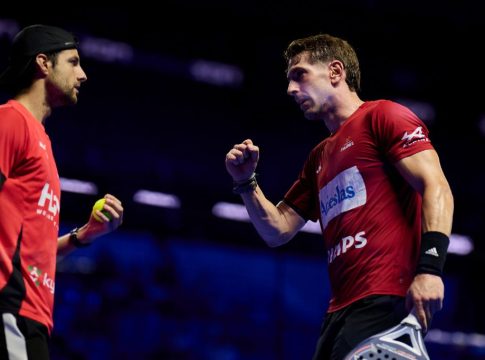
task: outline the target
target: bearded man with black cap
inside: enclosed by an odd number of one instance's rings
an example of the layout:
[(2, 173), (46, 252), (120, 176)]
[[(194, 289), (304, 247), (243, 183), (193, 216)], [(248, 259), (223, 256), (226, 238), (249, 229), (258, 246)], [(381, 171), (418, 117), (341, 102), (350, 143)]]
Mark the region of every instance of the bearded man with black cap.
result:
[(56, 258), (57, 254), (65, 254), (77, 247), (87, 246), (96, 238), (114, 230), (122, 224), (123, 210), (121, 202), (112, 195), (106, 193), (104, 210), (109, 213), (96, 212), (101, 221), (97, 220), (91, 215), (85, 225), (59, 238), (60, 182), (49, 138), (44, 129), (44, 123), (54, 107), (77, 104), (80, 85), (88, 79), (80, 64), (77, 40), (72, 34), (58, 27), (42, 25), (32, 25), (21, 30), (13, 40), (8, 67), (0, 76), (0, 87), (12, 93), (12, 99), (0, 107), (0, 359), (49, 359), (48, 340), (53, 327), (52, 317), (54, 297)]

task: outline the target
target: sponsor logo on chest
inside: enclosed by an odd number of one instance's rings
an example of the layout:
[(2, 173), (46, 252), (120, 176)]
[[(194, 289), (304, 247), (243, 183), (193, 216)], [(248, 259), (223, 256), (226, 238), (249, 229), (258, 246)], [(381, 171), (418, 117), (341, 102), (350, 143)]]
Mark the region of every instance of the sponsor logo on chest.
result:
[(319, 194), (321, 217), (321, 222), (324, 230), (332, 219), (345, 212), (361, 206), (365, 204), (367, 200), (367, 194), (365, 184), (362, 176), (356, 165), (343, 171), (336, 176), (323, 187), (320, 190)]
[(332, 248), (327, 252), (328, 256), (328, 264), (330, 264), (338, 257), (347, 253), (348, 250), (353, 247), (356, 249), (360, 249), (367, 245), (367, 240), (365, 231), (361, 231), (353, 236), (347, 236), (343, 238)]
[(31, 280), (35, 283), (36, 287), (43, 286), (47, 288), (51, 294), (54, 294), (55, 290), (55, 281), (51, 278), (49, 277), (47, 273), (44, 272), (37, 267), (29, 264), (28, 269)]
[(36, 212), (37, 214), (45, 217), (53, 223), (55, 227), (58, 227), (57, 220), (57, 216), (60, 210), (60, 202), (59, 197), (55, 194), (53, 189), (49, 183), (45, 183), (40, 195), (37, 205), (37, 209)]
[(349, 137), (347, 137), (345, 142), (343, 146), (340, 148), (340, 152), (342, 152), (346, 150), (352, 146), (354, 145), (354, 144), (353, 140)]

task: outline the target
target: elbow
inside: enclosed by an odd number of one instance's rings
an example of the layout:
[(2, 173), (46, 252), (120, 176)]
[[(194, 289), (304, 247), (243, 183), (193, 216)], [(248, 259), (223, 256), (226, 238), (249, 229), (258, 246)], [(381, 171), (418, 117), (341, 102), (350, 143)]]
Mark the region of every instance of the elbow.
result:
[(263, 240), (264, 240), (268, 247), (273, 248), (283, 245), (290, 241), (292, 237), (290, 234), (286, 233), (281, 233), (277, 234), (273, 234), (272, 236), (268, 236), (268, 235), (264, 236), (262, 235)]

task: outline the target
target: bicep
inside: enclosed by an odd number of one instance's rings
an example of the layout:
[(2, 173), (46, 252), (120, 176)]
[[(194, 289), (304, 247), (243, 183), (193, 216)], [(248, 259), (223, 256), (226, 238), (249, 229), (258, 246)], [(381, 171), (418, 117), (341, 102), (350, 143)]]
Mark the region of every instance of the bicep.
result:
[(413, 188), (421, 194), (423, 194), (425, 188), (434, 184), (436, 184), (446, 180), (441, 167), (438, 155), (435, 150), (425, 150), (404, 158), (396, 162), (395, 165), (398, 171)]

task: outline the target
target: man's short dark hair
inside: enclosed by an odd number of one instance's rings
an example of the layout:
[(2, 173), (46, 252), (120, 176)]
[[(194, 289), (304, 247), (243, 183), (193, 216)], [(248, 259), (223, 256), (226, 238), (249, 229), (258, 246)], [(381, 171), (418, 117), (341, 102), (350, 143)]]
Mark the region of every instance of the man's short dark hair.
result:
[(4, 88), (13, 92), (17, 92), (22, 89), (30, 85), (35, 73), (35, 67), (33, 61), (37, 54), (42, 53), (46, 54), (52, 59), (53, 54), (66, 49), (78, 49), (78, 42), (74, 35), (60, 28), (52, 26), (38, 24), (26, 27), (19, 32), (13, 40), (7, 69), (0, 75), (0, 87)]
[(288, 46), (284, 54), (288, 66), (291, 60), (296, 59), (304, 52), (308, 52), (309, 56), (309, 61), (313, 63), (318, 62), (323, 63), (334, 60), (338, 60), (343, 63), (346, 74), (346, 81), (351, 91), (360, 91), (360, 77), (361, 77), (358, 59), (354, 50), (348, 42), (342, 39), (326, 34), (316, 35), (292, 41)]

